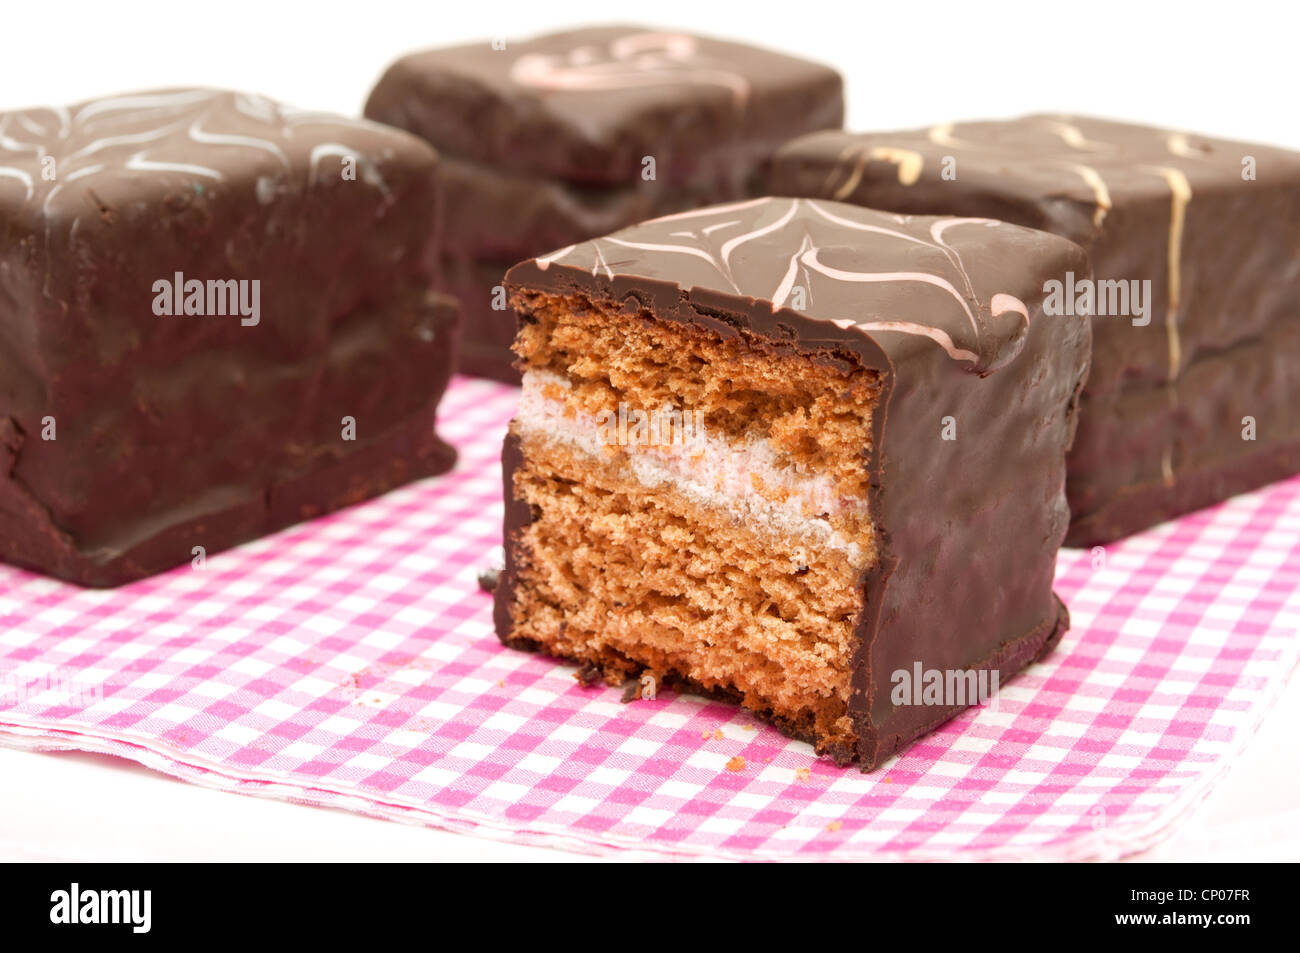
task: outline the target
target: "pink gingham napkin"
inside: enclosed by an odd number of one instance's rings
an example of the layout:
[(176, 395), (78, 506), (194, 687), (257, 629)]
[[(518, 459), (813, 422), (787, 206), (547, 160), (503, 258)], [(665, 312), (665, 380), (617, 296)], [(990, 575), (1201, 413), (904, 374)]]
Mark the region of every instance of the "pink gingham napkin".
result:
[(489, 598), (475, 582), (501, 537), (499, 446), (517, 391), (501, 385), (458, 377), (445, 398), (440, 428), (462, 454), (454, 472), (209, 559), (204, 570), (181, 569), (114, 591), (88, 591), (0, 565), (0, 742), (40, 749), (83, 749), (119, 755), (196, 783), (486, 835), (575, 848), (743, 858), (1090, 858), (1119, 856), (1151, 846), (1208, 792), (1252, 735), (1297, 661), (1300, 626), (1300, 479), (1290, 480), (1096, 552), (1065, 551), (1059, 563), (1058, 590), (1072, 611), (1074, 626), (1052, 657), (1003, 687), (994, 706), (968, 711), (871, 776), (835, 767), (731, 706), (676, 694), (622, 705), (618, 689), (581, 689), (567, 665), (501, 648), (492, 631)]

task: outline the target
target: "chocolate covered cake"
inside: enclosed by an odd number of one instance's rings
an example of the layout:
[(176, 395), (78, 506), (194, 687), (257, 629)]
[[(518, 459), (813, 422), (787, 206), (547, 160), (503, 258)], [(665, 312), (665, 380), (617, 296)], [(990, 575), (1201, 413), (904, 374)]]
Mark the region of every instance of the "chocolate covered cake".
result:
[(255, 95), (184, 88), (130, 95), (0, 115), (0, 559), (84, 585), (112, 586), (187, 562), (197, 564), (217, 550), (450, 468), (455, 454), (434, 432), (435, 409), (450, 376), (456, 302), (429, 292), (434, 263), (429, 223), (437, 215), (436, 153), (420, 139), (376, 124), (289, 108)]
[(840, 126), (843, 108), (840, 76), (827, 67), (743, 44), (627, 26), (605, 26), (517, 41), (486, 42), (407, 55), (390, 67), (369, 97), (365, 115), (421, 135), (443, 154), (442, 288), (458, 296), (466, 317), (458, 369), (517, 383), (510, 350), (515, 321), (498, 289), (506, 269), (519, 259), (598, 236), (661, 214), (760, 194), (769, 157), (782, 142), (801, 133)]
[[(979, 698), (974, 686), (996, 686), (1051, 649), (1068, 626), (1068, 614), (1051, 590), (1057, 549), (1066, 529), (1065, 460), (1091, 344), (1087, 320), (1043, 316), (1044, 281), (1088, 269), (1082, 250), (1057, 236), (985, 219), (895, 216), (832, 202), (762, 198), (665, 217), (515, 265), (505, 280), (518, 315), (523, 393), (504, 448), (506, 566), (495, 592), (495, 624), (504, 643), (578, 661), (582, 678), (674, 684), (733, 699), (838, 761), (870, 768)], [(912, 674), (937, 675), (952, 692), (899, 692)]]
[(775, 159), (770, 185), (772, 194), (829, 198), (901, 213), (988, 216), (1065, 235), (1089, 250), (1096, 279), (1062, 281), (1057, 311), (1091, 311), (1094, 328), (1093, 370), (1082, 399), (1078, 437), (1069, 458), (1070, 546), (1104, 543), (1300, 471), (1300, 422), (1293, 410), (1300, 393), (1300, 152), (1083, 117), (1044, 115), (1004, 121), (960, 123), (900, 133), (808, 135), (786, 146)]

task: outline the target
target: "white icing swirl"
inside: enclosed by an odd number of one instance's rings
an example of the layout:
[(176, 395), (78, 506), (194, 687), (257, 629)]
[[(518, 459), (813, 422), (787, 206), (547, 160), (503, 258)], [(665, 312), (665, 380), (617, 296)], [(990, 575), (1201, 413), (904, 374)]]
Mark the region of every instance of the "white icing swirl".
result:
[(588, 45), (579, 47), (565, 54), (524, 53), (511, 65), (509, 77), (517, 85), (541, 90), (599, 92), (633, 88), (678, 85), (714, 85), (729, 89), (738, 108), (744, 108), (751, 93), (750, 82), (738, 73), (723, 68), (701, 54), (698, 40), (688, 35), (662, 32), (641, 32), (613, 39), (604, 51)]
[[(371, 122), (283, 106), (261, 96), (206, 89), (189, 89), (114, 96), (70, 108), (46, 107), (0, 115), (0, 197), (17, 191), (22, 202), (36, 202), (47, 219), (61, 207), (68, 211), (74, 226), (84, 204), (80, 197), (96, 186), (96, 177), (130, 174), (175, 178), (180, 186), (189, 181), (196, 190), (233, 179), (249, 183), (261, 204), (272, 202), (296, 169), (291, 150), (303, 156), (298, 162), (309, 188), (322, 177), (321, 160), (327, 156), (348, 157), (355, 162), (360, 180), (388, 196), (389, 191), (376, 162), (361, 145), (347, 144), (348, 133), (378, 131), (385, 128)], [(293, 150), (295, 127), (325, 126), (330, 141), (315, 144), (307, 155), (304, 146)], [(247, 176), (244, 159), (216, 161), (229, 150), (247, 155)]]
[[(900, 226), (893, 228), (845, 217), (811, 200), (762, 198), (670, 215), (648, 221), (624, 233), (566, 247), (535, 260), (538, 268), (545, 271), (553, 264), (590, 251), (593, 257), (591, 273), (614, 277), (602, 246), (684, 256), (705, 262), (734, 294), (745, 294), (734, 272), (733, 257), (743, 245), (794, 227), (802, 230), (790, 245), (795, 248), (772, 291), (764, 296), (776, 310), (787, 306), (801, 272), (807, 289), (813, 285), (806, 277), (814, 273), (835, 282), (857, 284), (921, 284), (938, 289), (954, 301), (962, 319), (950, 331), (938, 326), (891, 320), (834, 320), (840, 328), (856, 327), (866, 332), (890, 332), (927, 338), (937, 344), (950, 358), (983, 369), (992, 361), (999, 365), (1013, 358), (1025, 341), (1023, 333), (1009, 336), (1001, 353), (988, 353), (985, 321), (1017, 313), (1028, 326), (1029, 307), (1016, 296), (1001, 291), (990, 296), (987, 309), (982, 307), (962, 257), (946, 237), (949, 229), (969, 227), (998, 228), (1003, 224), (991, 219), (956, 217), (940, 218), (922, 230), (907, 216), (887, 217)], [(856, 271), (830, 265), (821, 257), (823, 250), (811, 229), (817, 219), (837, 228), (879, 235), (938, 252), (951, 266), (953, 278), (921, 269)], [(734, 212), (759, 208), (766, 212), (750, 230), (716, 244), (710, 233), (733, 228), (742, 220), (730, 218)], [(654, 225), (683, 223), (700, 219), (720, 219), (697, 229), (665, 230), (663, 238), (682, 241), (654, 240)], [(954, 332), (966, 338), (968, 327), (971, 343), (954, 340)], [(821, 235), (836, 241), (834, 229)], [(842, 236), (837, 243), (853, 242), (852, 237)], [(811, 212), (818, 218), (810, 220), (806, 212)]]

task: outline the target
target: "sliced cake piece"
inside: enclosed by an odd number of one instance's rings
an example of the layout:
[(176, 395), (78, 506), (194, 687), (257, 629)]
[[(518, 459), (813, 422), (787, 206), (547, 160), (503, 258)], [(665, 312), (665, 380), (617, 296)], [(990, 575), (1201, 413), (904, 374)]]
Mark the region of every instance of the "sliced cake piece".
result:
[(831, 202), (763, 198), (665, 217), (514, 266), (505, 279), (518, 315), (523, 394), (504, 449), (506, 567), (496, 592), (496, 626), (504, 643), (572, 659), (613, 685), (635, 677), (647, 688), (665, 681), (734, 699), (843, 764), (857, 759), (866, 770), (975, 701), (975, 684), (989, 690), (1053, 647), (1069, 622), (1051, 587), (1057, 550), (1067, 526), (1063, 467), (1091, 343), (1087, 320), (1042, 316), (1045, 281), (1088, 269), (1083, 251), (1066, 239), (989, 220), (893, 216)]

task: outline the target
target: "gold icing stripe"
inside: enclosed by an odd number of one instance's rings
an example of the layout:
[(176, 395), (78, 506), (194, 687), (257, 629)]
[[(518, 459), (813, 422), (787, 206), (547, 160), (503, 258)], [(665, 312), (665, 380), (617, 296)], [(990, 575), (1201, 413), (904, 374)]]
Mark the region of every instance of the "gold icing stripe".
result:
[[(871, 160), (881, 160), (896, 164), (899, 183), (905, 186), (911, 186), (919, 179), (924, 163), (922, 155), (914, 151), (896, 147), (878, 146), (860, 152), (853, 168), (845, 182), (834, 193), (832, 198), (841, 199), (851, 196), (861, 182), (867, 165)], [(855, 151), (861, 148), (856, 146), (845, 151)]]
[(928, 133), (928, 138), (935, 144), (948, 147), (957, 147), (961, 144), (951, 136), (954, 128), (954, 124), (950, 123), (933, 126)]
[(1180, 170), (1169, 167), (1159, 167), (1155, 171), (1164, 178), (1171, 190), (1171, 221), (1168, 242), (1168, 302), (1166, 325), (1169, 347), (1169, 363), (1171, 379), (1178, 377), (1181, 363), (1181, 344), (1178, 326), (1178, 315), (1181, 299), (1181, 252), (1186, 209), (1192, 197), (1192, 189), (1186, 175)]
[(1185, 158), (1204, 158), (1202, 154), (1191, 146), (1187, 135), (1183, 133), (1176, 133), (1169, 136), (1166, 141), (1167, 148), (1173, 154)]
[(1093, 216), (1094, 227), (1100, 227), (1107, 213), (1112, 207), (1112, 203), (1108, 188), (1101, 176), (1094, 168), (1082, 165), (1072, 164), (1068, 167), (1080, 176), (1093, 189), (1096, 205)]
[(897, 174), (899, 183), (905, 186), (911, 186), (919, 179), (924, 163), (923, 157), (920, 153), (910, 150), (892, 147), (879, 147), (872, 150), (872, 156), (896, 164), (898, 168)]
[(1052, 121), (1047, 124), (1067, 145), (1073, 148), (1080, 149), (1086, 148), (1087, 141), (1081, 130), (1070, 124)]
[[(1171, 220), (1168, 242), (1168, 290), (1169, 298), (1166, 319), (1170, 375), (1168, 390), (1171, 407), (1176, 409), (1178, 401), (1175, 385), (1181, 366), (1181, 343), (1178, 325), (1178, 313), (1181, 301), (1181, 255), (1186, 209), (1192, 197), (1192, 189), (1186, 175), (1180, 170), (1169, 167), (1159, 167), (1153, 170), (1163, 178), (1169, 186), (1171, 194)], [(1163, 448), (1161, 462), (1163, 480), (1166, 487), (1171, 487), (1176, 483), (1172, 460), (1173, 446)]]
[(1074, 149), (1089, 151), (1108, 148), (1108, 144), (1090, 141), (1085, 134), (1076, 125), (1057, 120), (1047, 120), (1045, 124), (1051, 131), (1062, 139), (1066, 145)]

